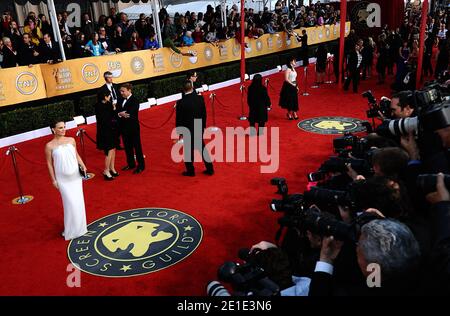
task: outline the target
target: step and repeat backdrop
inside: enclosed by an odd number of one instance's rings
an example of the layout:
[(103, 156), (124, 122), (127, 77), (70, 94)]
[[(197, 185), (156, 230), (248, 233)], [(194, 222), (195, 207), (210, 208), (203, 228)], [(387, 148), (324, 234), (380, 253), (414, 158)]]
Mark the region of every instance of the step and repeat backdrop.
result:
[[(4, 69), (0, 69), (0, 106), (5, 106), (83, 91), (98, 88), (104, 84), (103, 75), (104, 71), (112, 71), (116, 83), (129, 82), (144, 79), (240, 60), (240, 45), (234, 38), (214, 45), (209, 43), (199, 43), (189, 47), (181, 47), (180, 51), (192, 53), (194, 57), (188, 57), (177, 54), (167, 47), (156, 50), (146, 50), (94, 57), (75, 59), (51, 65), (45, 64)], [(257, 39), (246, 39), (246, 58), (256, 57), (301, 47), (295, 36), (288, 37), (286, 33), (281, 32), (274, 34), (266, 34)], [(327, 26), (306, 28), (308, 36), (308, 44), (313, 45), (339, 39), (339, 25), (325, 25)], [(346, 37), (350, 30), (350, 22), (346, 22)], [(295, 30), (300, 35), (302, 30)]]

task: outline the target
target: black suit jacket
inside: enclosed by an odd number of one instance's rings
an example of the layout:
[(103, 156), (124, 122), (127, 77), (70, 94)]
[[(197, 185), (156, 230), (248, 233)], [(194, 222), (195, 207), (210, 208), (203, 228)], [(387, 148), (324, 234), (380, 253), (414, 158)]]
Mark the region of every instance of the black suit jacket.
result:
[(205, 102), (203, 96), (193, 93), (189, 93), (191, 94), (184, 95), (182, 99), (177, 102), (176, 109), (176, 127), (185, 127), (189, 129), (191, 133), (191, 136), (193, 136), (194, 128), (194, 119), (202, 119), (202, 131), (205, 129), (207, 116)]
[[(120, 89), (119, 85), (113, 83), (113, 87), (115, 91), (116, 95), (116, 96), (118, 103), (122, 101), (122, 98), (120, 94), (119, 87)], [(110, 93), (110, 91), (106, 84), (103, 85), (103, 86), (99, 88), (98, 93), (98, 95), (105, 93)], [(101, 101), (100, 99), (99, 101)], [(112, 94), (111, 95), (112, 97)]]
[(38, 56), (34, 56), (34, 51), (39, 52), (39, 47), (36, 46), (32, 44), (28, 45), (22, 44), (18, 51), (19, 63), (20, 66), (26, 66), (32, 64), (38, 64), (40, 61), (40, 53)]
[(18, 63), (18, 54), (14, 54), (8, 47), (4, 46), (3, 47), (2, 51), (3, 57), (2, 68), (9, 68), (16, 67)]
[(56, 62), (58, 59), (61, 60), (61, 56), (58, 44), (57, 43), (52, 41), (51, 46), (51, 48), (44, 42), (41, 43), (39, 47), (40, 49), (40, 58), (42, 63), (46, 63), (50, 60)]
[(354, 72), (359, 71), (363, 63), (363, 60), (360, 64), (358, 68), (358, 55), (354, 49), (350, 54), (349, 57), (347, 65), (347, 69), (351, 72)]
[[(125, 110), (130, 116), (129, 118), (120, 118), (119, 121), (123, 132), (130, 132), (139, 131), (139, 117), (138, 117), (140, 105), (138, 101), (132, 94), (127, 100), (123, 99), (118, 102), (116, 106), (116, 112), (117, 114)], [(125, 101), (125, 105), (123, 104)]]

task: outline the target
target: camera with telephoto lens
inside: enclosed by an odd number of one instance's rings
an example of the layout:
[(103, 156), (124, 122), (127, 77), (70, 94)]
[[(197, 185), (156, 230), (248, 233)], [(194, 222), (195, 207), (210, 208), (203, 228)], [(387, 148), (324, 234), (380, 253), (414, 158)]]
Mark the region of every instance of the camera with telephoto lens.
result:
[[(359, 174), (369, 176), (373, 174), (372, 168), (369, 162), (374, 152), (374, 150), (368, 148), (367, 140), (363, 139), (359, 139), (353, 145), (354, 147), (345, 149), (339, 148), (335, 151), (339, 152), (339, 157), (331, 157), (321, 165), (318, 171), (309, 173), (307, 176), (308, 182), (319, 182), (337, 177), (335, 176), (337, 175), (329, 176), (336, 173), (346, 174), (348, 170), (348, 165)], [(345, 140), (339, 140), (339, 144), (337, 146), (345, 145), (345, 142), (354, 142), (354, 140), (350, 140), (350, 136)], [(348, 158), (349, 153), (356, 158)]]
[(391, 100), (388, 98), (383, 96), (380, 101), (379, 104), (370, 89), (362, 94), (363, 97), (368, 99), (369, 110), (365, 111), (368, 118), (373, 118), (380, 117), (380, 112), (385, 118), (389, 118), (392, 117), (391, 104)]
[(356, 243), (359, 237), (361, 227), (372, 220), (382, 218), (376, 214), (365, 212), (356, 217), (356, 219), (351, 223), (346, 223), (338, 219), (332, 214), (327, 212), (323, 212), (314, 205), (305, 209), (299, 209), (296, 214), (287, 214), (278, 220), (279, 224), (282, 227), (292, 228), (297, 229), (302, 232), (310, 231), (312, 233), (322, 236), (333, 236), (336, 240), (345, 241)]
[(449, 100), (444, 100), (441, 95), (441, 93), (434, 83), (422, 90), (416, 91), (411, 93), (410, 102), (416, 109), (417, 116), (397, 119), (386, 120), (376, 128), (376, 133), (383, 137), (395, 136), (399, 137), (410, 134), (414, 134), (418, 135), (422, 132), (432, 132), (449, 125), (450, 121), (450, 117)]
[[(417, 187), (424, 193), (426, 194), (437, 191), (436, 187), (437, 181), (437, 174), (422, 174), (417, 177), (416, 182)], [(444, 183), (447, 190), (450, 190), (450, 175), (446, 174), (444, 176)]]
[(372, 154), (370, 149), (368, 140), (365, 138), (361, 138), (354, 135), (350, 133), (345, 133), (344, 136), (333, 139), (333, 144), (334, 152), (340, 157), (344, 158), (348, 158), (350, 153), (353, 158), (365, 159), (369, 160)]
[(253, 254), (249, 252), (249, 249), (241, 249), (238, 254), (239, 258), (246, 262), (242, 263), (227, 261), (218, 269), (218, 277), (220, 281), (231, 284), (233, 289), (233, 293), (228, 292), (223, 285), (216, 281), (210, 282), (207, 286), (207, 294), (211, 296), (274, 296), (279, 295), (280, 291), (280, 287), (268, 277), (264, 269), (256, 265), (255, 260), (253, 260)]

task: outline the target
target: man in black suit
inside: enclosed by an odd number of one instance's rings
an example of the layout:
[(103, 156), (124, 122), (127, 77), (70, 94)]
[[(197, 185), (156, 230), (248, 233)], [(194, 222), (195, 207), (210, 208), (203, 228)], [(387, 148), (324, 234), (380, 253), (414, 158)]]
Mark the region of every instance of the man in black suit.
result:
[(39, 64), (40, 60), (39, 48), (35, 46), (31, 40), (31, 38), (30, 34), (26, 33), (23, 36), (23, 41), (18, 51), (19, 65), (21, 66), (25, 66), (35, 64)]
[(117, 84), (113, 83), (113, 75), (110, 71), (106, 71), (103, 76), (104, 76), (105, 84), (101, 87), (100, 88), (98, 92), (99, 94), (104, 93), (109, 93), (111, 96), (111, 100), (113, 104), (117, 104), (121, 96), (119, 92), (119, 88), (120, 88)]
[[(132, 85), (128, 83), (121, 85), (120, 92), (122, 99), (117, 103), (116, 110), (119, 119), (119, 123), (125, 148), (127, 159), (127, 165), (121, 170), (130, 170), (136, 168), (133, 172), (135, 174), (141, 173), (145, 168), (145, 163), (143, 155), (140, 134), (140, 128), (138, 114), (140, 105), (137, 99), (132, 94)], [(138, 164), (136, 167), (135, 156)]]
[(195, 171), (193, 163), (194, 159), (194, 149), (196, 149), (200, 152), (205, 165), (206, 169), (203, 173), (209, 175), (213, 175), (214, 171), (210, 156), (205, 148), (203, 137), (204, 130), (206, 126), (206, 108), (204, 100), (202, 96), (196, 94), (193, 89), (192, 81), (188, 80), (184, 83), (184, 94), (182, 99), (177, 102), (176, 109), (176, 125), (178, 133), (183, 137), (184, 147), (184, 158), (186, 169), (182, 176), (195, 176)]
[(309, 65), (308, 43), (308, 36), (306, 30), (302, 30), (302, 35), (298, 37), (300, 39), (301, 43), (301, 57), (303, 62), (302, 66), (304, 67)]
[(358, 86), (360, 79), (360, 73), (363, 62), (363, 57), (361, 53), (362, 47), (362, 40), (359, 40), (355, 46), (353, 51), (349, 54), (349, 58), (347, 64), (347, 69), (348, 73), (347, 78), (344, 84), (344, 90), (347, 91), (349, 87), (351, 81), (353, 81), (353, 92), (356, 93), (358, 92)]
[(57, 43), (53, 41), (52, 40), (51, 35), (47, 33), (43, 37), (43, 41), (40, 46), (40, 52), (41, 62), (44, 63), (48, 63), (50, 64), (61, 61), (61, 56), (59, 47)]

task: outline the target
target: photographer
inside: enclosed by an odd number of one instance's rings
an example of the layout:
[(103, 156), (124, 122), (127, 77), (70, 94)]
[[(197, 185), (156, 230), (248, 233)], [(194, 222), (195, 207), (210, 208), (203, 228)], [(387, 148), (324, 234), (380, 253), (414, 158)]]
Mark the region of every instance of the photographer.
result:
[(427, 195), (427, 199), (432, 205), (430, 210), (432, 227), (431, 231), (433, 239), (433, 250), (430, 262), (430, 276), (429, 289), (433, 291), (432, 293), (437, 295), (448, 294), (450, 291), (450, 194), (444, 182), (444, 175), (441, 173), (437, 175), (436, 191)]
[(413, 99), (412, 101), (413, 93), (410, 91), (403, 91), (393, 95), (391, 101), (391, 114), (393, 118), (405, 118), (409, 117), (416, 116), (415, 112), (416, 108), (413, 104)]
[[(413, 235), (407, 226), (397, 221), (388, 219), (376, 219), (362, 226), (356, 249), (356, 254), (359, 267), (361, 271), (367, 278), (367, 286), (362, 285), (358, 288), (354, 288), (352, 292), (346, 294), (361, 295), (402, 295), (413, 294), (417, 280), (415, 273), (418, 269), (417, 264), (420, 258), (419, 246)], [(334, 282), (334, 263), (340, 254), (343, 243), (332, 236), (323, 239), (319, 260), (316, 265), (315, 271), (311, 281), (309, 293), (310, 296), (328, 296), (336, 294), (336, 286)], [(378, 271), (381, 275), (372, 275), (372, 271)]]

